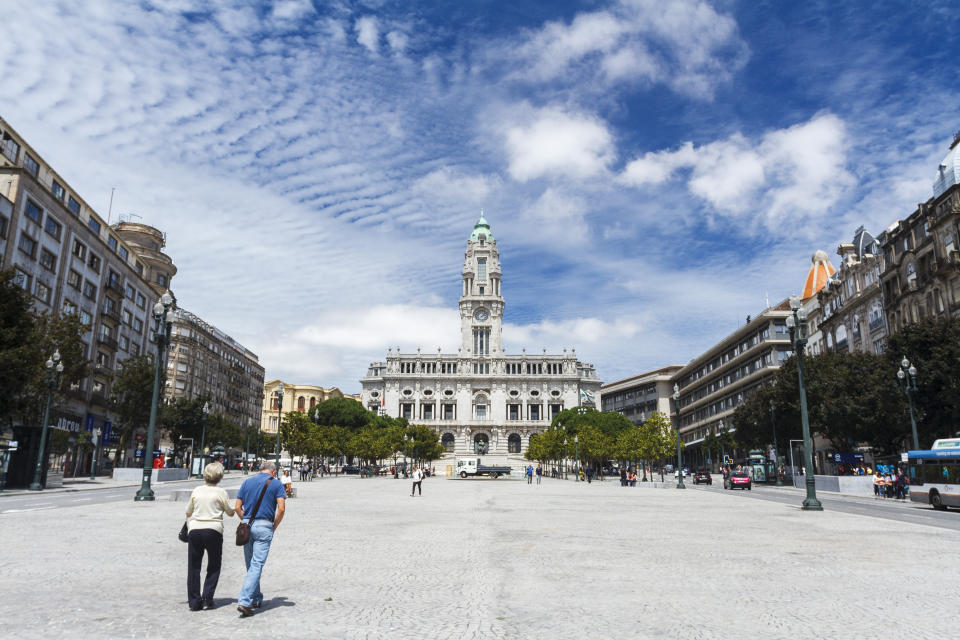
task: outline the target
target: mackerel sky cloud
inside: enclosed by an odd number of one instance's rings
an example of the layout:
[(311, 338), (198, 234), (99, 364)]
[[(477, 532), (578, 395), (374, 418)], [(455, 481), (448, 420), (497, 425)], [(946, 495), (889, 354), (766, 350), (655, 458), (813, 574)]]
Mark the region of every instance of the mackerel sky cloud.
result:
[(507, 304), (504, 342), (510, 351), (573, 348), (607, 381), (691, 358), (764, 307), (798, 290), (814, 250), (832, 252), (862, 224), (876, 234), (928, 197), (937, 163), (960, 125), (960, 102), (954, 82), (960, 20), (951, 2), (890, 2), (881, 15), (866, 1), (793, 3), (681, 0), (482, 2), (159, 0), (14, 2), (5, 8), (0, 64), (5, 89), (0, 112), (105, 217), (111, 189), (116, 188), (112, 217), (131, 214), (165, 231), (179, 272), (172, 284), (181, 304), (258, 352), (269, 377), (358, 391), (366, 366), (392, 349), (454, 350), (458, 341), (456, 303), (465, 241), (482, 207), (500, 246)]

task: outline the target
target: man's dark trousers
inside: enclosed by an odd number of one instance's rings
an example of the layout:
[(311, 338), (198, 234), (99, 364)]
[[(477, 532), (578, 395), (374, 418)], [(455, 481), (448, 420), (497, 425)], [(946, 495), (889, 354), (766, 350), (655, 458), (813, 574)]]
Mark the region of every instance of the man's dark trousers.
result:
[[(212, 529), (195, 529), (188, 534), (188, 602), (191, 607), (199, 607), (203, 601), (212, 601), (218, 582), (221, 569), (223, 535), (217, 531)], [(200, 572), (203, 555), (206, 550), (208, 561), (202, 596), (200, 588)]]

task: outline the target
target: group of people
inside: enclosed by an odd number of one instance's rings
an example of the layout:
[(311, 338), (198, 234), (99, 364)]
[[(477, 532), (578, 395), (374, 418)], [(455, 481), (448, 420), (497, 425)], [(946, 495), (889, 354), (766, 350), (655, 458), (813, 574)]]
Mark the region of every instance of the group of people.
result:
[(636, 470), (632, 467), (628, 469), (622, 467), (620, 470), (620, 482), (621, 486), (635, 487), (637, 482), (637, 477)]
[(536, 484), (540, 485), (544, 471), (542, 466), (539, 462), (535, 470), (531, 463), (525, 469), (525, 475), (527, 479), (527, 484), (532, 484), (534, 476), (536, 477)]
[(874, 475), (873, 482), (875, 497), (905, 500), (909, 484), (907, 477), (901, 469), (897, 469), (893, 475), (889, 472), (883, 473), (878, 469)]
[[(187, 590), (189, 608), (193, 611), (214, 609), (214, 599), (221, 568), (224, 526), (223, 516), (236, 516), (250, 526), (249, 540), (243, 546), (246, 574), (237, 599), (238, 610), (243, 618), (254, 614), (254, 610), (262, 606), (264, 597), (260, 585), (261, 576), (274, 535), (284, 516), (287, 491), (282, 482), (277, 479), (277, 470), (274, 461), (264, 461), (260, 466), (260, 472), (244, 481), (238, 492), (235, 502), (232, 506), (226, 491), (218, 486), (223, 477), (225, 467), (219, 462), (209, 463), (203, 471), (204, 485), (194, 488), (186, 507), (188, 555)], [(200, 578), (201, 564), (205, 553), (207, 557), (207, 567), (204, 581), (201, 590)]]

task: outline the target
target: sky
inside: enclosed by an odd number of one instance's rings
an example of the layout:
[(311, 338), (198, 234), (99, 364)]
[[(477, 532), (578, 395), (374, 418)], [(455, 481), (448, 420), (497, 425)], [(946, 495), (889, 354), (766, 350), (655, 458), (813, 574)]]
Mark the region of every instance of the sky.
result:
[(956, 60), (960, 51), (960, 13), (953, 2), (617, 0), (584, 2), (231, 0), (6, 0), (0, 51), (0, 114), (105, 218), (113, 188), (112, 223), (123, 215), (167, 232), (167, 252), (180, 270), (171, 283), (179, 303), (257, 353), (268, 378), (358, 392), (369, 363), (383, 359), (388, 348), (455, 351), (459, 343), (458, 296), (465, 244), (482, 208), (500, 249), (506, 305), (503, 338), (507, 352), (572, 349), (607, 382), (670, 364), (685, 364), (771, 304), (799, 291), (817, 248), (831, 255), (863, 225), (875, 235), (931, 197), (935, 170), (960, 126)]

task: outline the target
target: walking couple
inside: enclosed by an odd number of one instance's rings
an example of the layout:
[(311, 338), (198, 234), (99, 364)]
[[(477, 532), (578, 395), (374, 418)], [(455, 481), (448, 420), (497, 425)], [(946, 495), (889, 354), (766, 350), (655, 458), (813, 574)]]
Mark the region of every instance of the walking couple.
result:
[[(238, 492), (234, 506), (230, 505), (227, 492), (218, 485), (224, 474), (223, 464), (213, 463), (206, 466), (203, 473), (205, 484), (193, 489), (186, 510), (188, 533), (188, 604), (192, 611), (213, 609), (215, 605), (213, 598), (219, 578), (222, 556), (223, 534), (223, 515), (236, 516), (250, 524), (249, 540), (243, 545), (244, 559), (247, 571), (238, 599), (238, 610), (243, 618), (252, 615), (254, 609), (262, 607), (263, 595), (260, 589), (260, 578), (275, 532), (284, 516), (286, 493), (282, 483), (276, 480), (276, 467), (274, 462), (266, 461), (261, 464), (259, 473), (245, 480)], [(202, 593), (200, 587), (200, 571), (203, 554), (207, 553), (207, 568)]]

